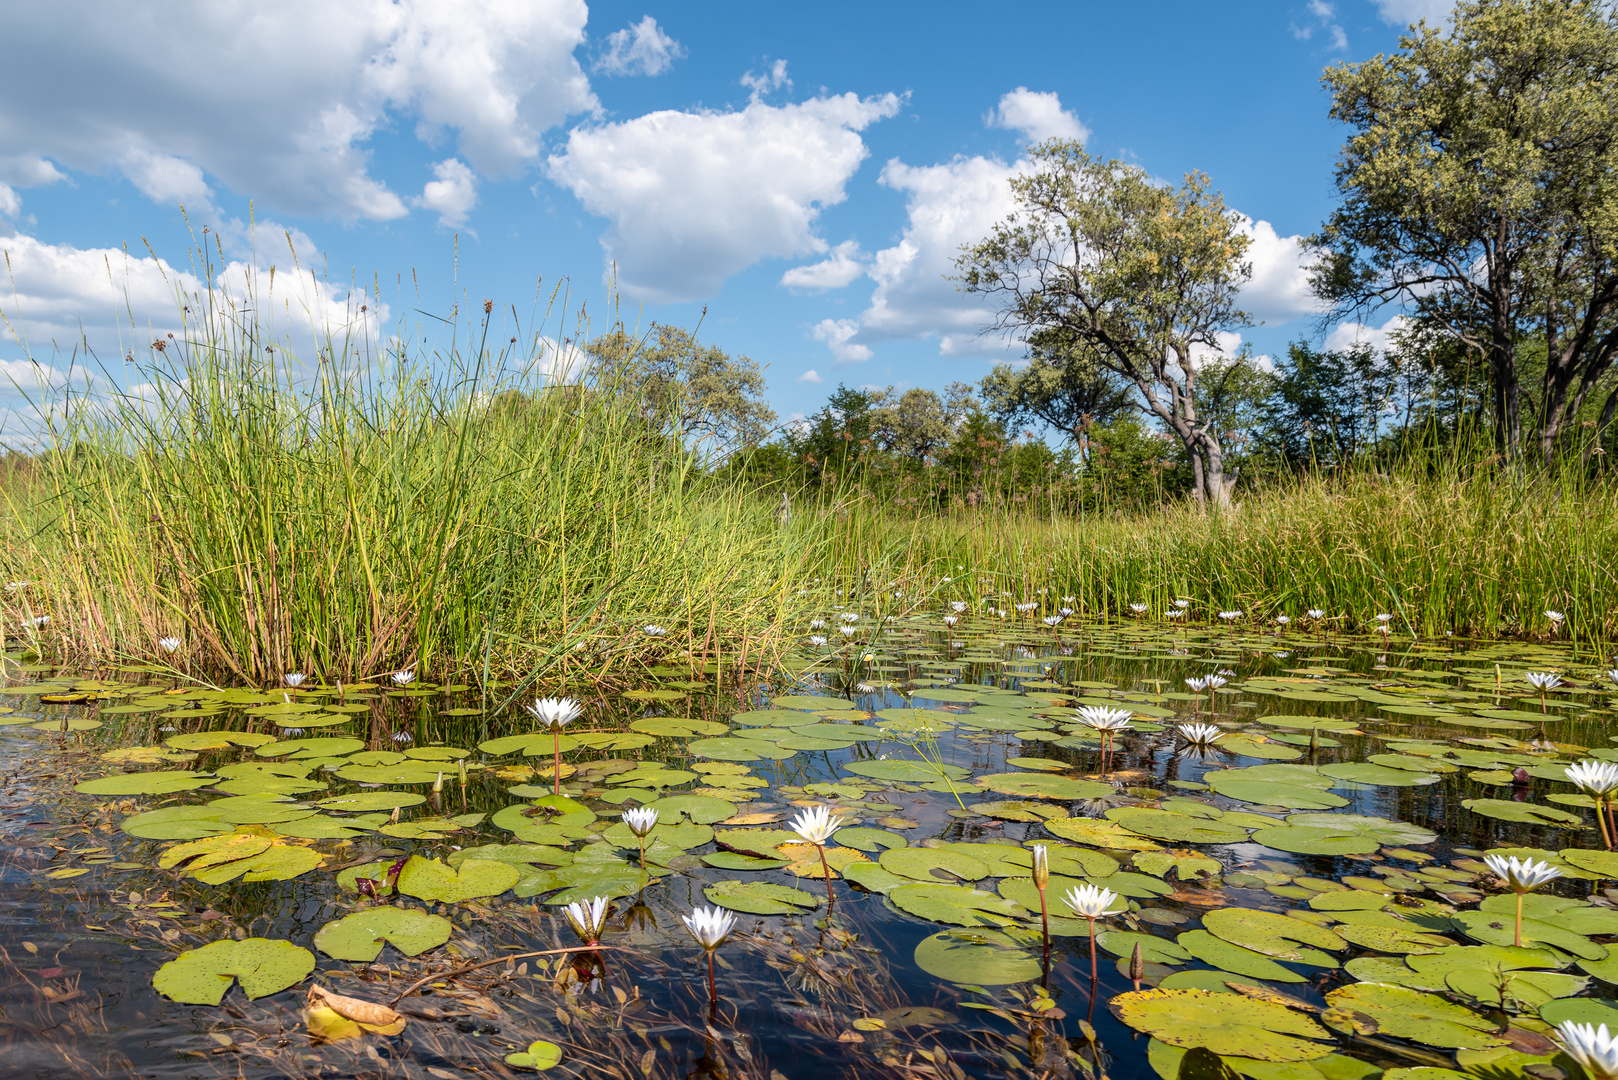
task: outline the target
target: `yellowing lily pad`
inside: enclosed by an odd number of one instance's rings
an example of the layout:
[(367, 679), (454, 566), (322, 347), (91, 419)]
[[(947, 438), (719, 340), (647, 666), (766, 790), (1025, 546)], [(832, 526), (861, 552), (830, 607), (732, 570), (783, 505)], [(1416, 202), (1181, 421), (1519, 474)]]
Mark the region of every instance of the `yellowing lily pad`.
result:
[(1220, 1055), (1236, 1055), (1274, 1062), (1306, 1061), (1326, 1056), (1334, 1048), (1332, 1043), (1321, 1041), (1330, 1038), (1329, 1033), (1307, 1015), (1270, 1001), (1193, 989), (1157, 989), (1123, 993), (1112, 1000), (1109, 1007), (1122, 1023), (1177, 1047), (1203, 1047)]
[(1424, 1046), (1478, 1050), (1505, 1045), (1505, 1039), (1492, 1034), (1497, 1025), (1485, 1016), (1433, 994), (1398, 985), (1373, 983), (1357, 983), (1330, 991), (1326, 997), (1330, 1007), (1323, 1017), (1325, 1023), (1346, 1031), (1361, 1031), (1364, 1025), (1363, 1016), (1371, 1021), (1375, 1032), (1381, 1035), (1409, 1039)]

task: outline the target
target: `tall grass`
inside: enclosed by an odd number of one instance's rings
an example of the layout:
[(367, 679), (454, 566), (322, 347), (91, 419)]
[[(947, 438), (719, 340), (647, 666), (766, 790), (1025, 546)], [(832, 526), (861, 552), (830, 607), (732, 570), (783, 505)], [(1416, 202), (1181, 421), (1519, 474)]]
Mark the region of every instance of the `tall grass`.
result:
[[(1175, 597), (1191, 599), (1193, 620), (1238, 608), (1250, 624), (1321, 607), (1343, 628), (1365, 628), (1380, 611), (1406, 636), (1548, 634), (1547, 608), (1567, 613), (1566, 635), (1598, 649), (1618, 636), (1618, 491), (1612, 484), (1517, 479), (1456, 468), (1306, 480), (1246, 495), (1237, 513), (1208, 516), (1188, 506), (1121, 516), (1074, 517), (1025, 509), (979, 508), (917, 517), (853, 493), (797, 500), (791, 512), (705, 472), (697, 458), (646, 423), (637, 394), (608, 369), (555, 378), (556, 349), (530, 327), (520, 347), (488, 309), (451, 329), (437, 356), (408, 356), (396, 342), (374, 357), (364, 337), (324, 341), (312, 364), (290, 360), (246, 311), (210, 295), (189, 299), (197, 318), (156, 354), (140, 393), (70, 397), (41, 409), (55, 420), (46, 445), (0, 478), (0, 578), (27, 583), (4, 594), (7, 618), (43, 654), (70, 665), (164, 658), (211, 678), (271, 685), (292, 670), (348, 681), (413, 668), (432, 678), (527, 685), (635, 681), (654, 663), (729, 673), (775, 660), (812, 615), (856, 607), (883, 615), (965, 598), (979, 611), (1025, 601), (1113, 620), (1143, 602), (1155, 618)], [(157, 645), (167, 636), (185, 643), (171, 659)]]
[[(218, 296), (196, 308), (206, 313), (165, 346), (141, 394), (79, 398), (52, 406), (62, 419), (31, 471), (5, 488), (0, 569), (28, 585), (11, 596), (19, 619), (49, 613), (39, 645), (76, 664), (161, 655), (158, 639), (174, 635), (186, 643), (176, 660), (234, 680), (276, 684), (288, 670), (350, 680), (413, 667), (442, 676), (546, 680), (633, 678), (645, 662), (670, 658), (695, 667), (722, 656), (737, 664), (771, 651), (814, 545), (813, 531), (778, 527), (774, 513), (734, 487), (706, 482), (695, 459), (646, 425), (612, 371), (593, 371), (572, 382), (546, 376), (556, 350), (536, 334), (525, 355), (489, 344), (493, 314), (462, 328), (436, 359), (355, 355), (362, 341), (325, 341), (316, 365), (298, 365)], [(642, 628), (652, 623), (668, 631), (653, 639)]]

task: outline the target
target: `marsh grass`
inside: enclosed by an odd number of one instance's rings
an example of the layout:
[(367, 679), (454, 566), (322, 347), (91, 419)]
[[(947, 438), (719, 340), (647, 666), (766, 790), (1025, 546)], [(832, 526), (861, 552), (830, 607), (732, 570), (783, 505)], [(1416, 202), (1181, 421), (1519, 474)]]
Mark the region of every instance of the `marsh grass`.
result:
[[(68, 665), (157, 660), (210, 680), (276, 685), (287, 670), (350, 681), (415, 667), (425, 679), (470, 679), (508, 701), (536, 686), (638, 683), (656, 663), (720, 677), (769, 667), (804, 633), (807, 619), (852, 607), (881, 617), (966, 598), (971, 620), (1030, 601), (1029, 632), (1060, 605), (1101, 620), (1131, 617), (1129, 603), (1147, 603), (1153, 620), (1178, 596), (1192, 600), (1191, 621), (1239, 608), (1250, 625), (1323, 607), (1339, 629), (1364, 629), (1383, 610), (1401, 637), (1550, 635), (1546, 608), (1567, 613), (1561, 635), (1596, 650), (1618, 637), (1618, 487), (1578, 476), (1515, 478), (1441, 461), (1403, 470), (1302, 479), (1244, 495), (1236, 513), (1207, 515), (1188, 505), (1109, 517), (978, 506), (916, 516), (853, 489), (781, 498), (720, 477), (647, 416), (639, 389), (602, 366), (565, 372), (553, 339), (490, 306), (443, 322), (435, 352), (409, 351), (419, 332), (372, 333), (357, 312), (350, 337), (322, 337), (312, 359), (291, 357), (244, 306), (212, 294), (182, 298), (187, 324), (152, 354), (130, 391), (82, 393), (34, 403), (52, 426), (35, 453), (11, 456), (0, 474), (0, 577), (25, 583), (3, 596), (11, 635), (40, 655)], [(185, 643), (170, 657), (156, 643), (170, 635)], [(581, 313), (564, 340), (588, 339)]]

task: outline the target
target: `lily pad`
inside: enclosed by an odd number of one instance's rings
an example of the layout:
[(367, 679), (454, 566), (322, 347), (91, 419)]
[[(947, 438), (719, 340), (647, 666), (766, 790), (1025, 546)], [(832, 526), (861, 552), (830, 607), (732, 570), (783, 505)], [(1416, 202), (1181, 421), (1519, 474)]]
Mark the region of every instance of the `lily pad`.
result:
[(188, 1004), (218, 1006), (233, 981), (237, 981), (250, 999), (265, 997), (298, 984), (314, 970), (317, 961), (312, 953), (283, 939), (247, 938), (240, 941), (227, 939), (216, 941), (197, 949), (182, 952), (179, 957), (162, 965), (153, 976), (153, 987), (169, 999)]
[(563, 1055), (561, 1047), (548, 1041), (540, 1040), (530, 1043), (525, 1051), (509, 1054), (503, 1058), (506, 1063), (515, 1067), (545, 1071), (559, 1063)]
[(1236, 843), (1248, 839), (1247, 829), (1203, 818), (1193, 817), (1167, 810), (1137, 807), (1122, 807), (1107, 811), (1105, 816), (1130, 831), (1156, 839), (1178, 843)]
[(1341, 951), (1347, 947), (1342, 938), (1330, 929), (1279, 913), (1250, 908), (1224, 907), (1205, 913), (1203, 920), (1204, 928), (1221, 939), (1277, 959), (1328, 968), (1337, 966), (1337, 961), (1321, 950)]
[(1493, 799), (1465, 799), (1460, 805), (1475, 813), (1500, 820), (1556, 826), (1578, 826), (1583, 824), (1582, 816), (1532, 803)]
[(465, 900), (499, 895), (512, 888), (522, 875), (516, 867), (506, 863), (478, 860), (466, 860), (456, 870), (434, 860), (412, 855), (398, 876), (398, 892), (429, 902), (461, 903)]
[(336, 959), (354, 962), (373, 962), (380, 956), (384, 943), (389, 943), (406, 956), (415, 956), (446, 943), (452, 934), (453, 924), (445, 918), (415, 909), (381, 906), (356, 912), (326, 924), (315, 934), (314, 945), (322, 952)]
[(1287, 825), (1348, 831), (1369, 837), (1384, 845), (1423, 846), (1438, 839), (1435, 832), (1409, 823), (1368, 815), (1304, 813), (1297, 813), (1287, 816)]
[(943, 763), (936, 765), (926, 762), (898, 759), (854, 762), (843, 765), (844, 772), (875, 779), (908, 783), (920, 783), (945, 779), (957, 781), (967, 778), (971, 774), (967, 768)]
[(1322, 1016), (1326, 1023), (1345, 1031), (1363, 1031), (1365, 1017), (1377, 1034), (1409, 1039), (1423, 1046), (1477, 1050), (1506, 1045), (1507, 1040), (1493, 1035), (1496, 1024), (1483, 1015), (1430, 993), (1403, 986), (1375, 983), (1356, 983), (1329, 992), (1326, 997), (1330, 1009)]
[(906, 847), (884, 850), (877, 861), (885, 869), (899, 876), (926, 882), (976, 881), (989, 876), (989, 867), (982, 861), (967, 855), (944, 848), (920, 847)]
[(758, 881), (721, 881), (704, 887), (704, 894), (711, 902), (733, 911), (762, 915), (791, 915), (820, 906), (820, 900), (810, 893), (787, 886)]
[(114, 797), (169, 794), (192, 790), (210, 785), (214, 780), (212, 775), (180, 770), (165, 770), (118, 774), (76, 784), (74, 790), (82, 794)]
[[(1256, 842), (1277, 850), (1301, 854), (1334, 856), (1339, 855), (1371, 853), (1381, 846), (1375, 839), (1347, 830), (1287, 825), (1261, 829), (1254, 832), (1252, 838)], [(1312, 815), (1316, 817), (1327, 817), (1330, 815)]]
[(1177, 944), (1198, 959), (1227, 972), (1272, 982), (1300, 983), (1306, 981), (1305, 976), (1289, 969), (1264, 955), (1221, 939), (1203, 929), (1180, 933), (1176, 939)]
[(139, 839), (156, 840), (187, 840), (232, 832), (235, 824), (225, 821), (220, 812), (207, 805), (184, 805), (164, 807), (131, 816), (121, 821), (120, 826), (126, 833)]
[(1411, 787), (1437, 783), (1440, 778), (1436, 775), (1366, 762), (1351, 762), (1320, 766), (1320, 772), (1324, 775), (1340, 780), (1379, 786)]
[(1202, 1047), (1220, 1055), (1235, 1055), (1277, 1062), (1307, 1061), (1328, 1055), (1335, 1045), (1327, 1040), (1331, 1035), (1307, 1015), (1271, 1001), (1193, 989), (1160, 989), (1127, 992), (1112, 999), (1109, 1007), (1121, 1022), (1171, 1045), (1188, 1048)]
[(997, 895), (963, 886), (924, 883), (896, 886), (886, 893), (888, 901), (901, 910), (924, 920), (964, 926), (1003, 926), (1026, 915), (1026, 909), (1020, 904)]
[(1025, 948), (1022, 939), (994, 930), (945, 930), (923, 939), (915, 948), (914, 961), (920, 969), (937, 978), (950, 982), (983, 986), (1008, 985), (1038, 979), (1042, 969), (1039, 959)]

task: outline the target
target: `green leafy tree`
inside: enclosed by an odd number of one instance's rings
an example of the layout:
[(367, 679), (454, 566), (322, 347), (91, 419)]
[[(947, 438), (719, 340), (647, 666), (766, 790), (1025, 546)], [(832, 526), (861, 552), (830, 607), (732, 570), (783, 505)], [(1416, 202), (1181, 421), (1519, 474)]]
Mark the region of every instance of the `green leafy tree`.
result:
[[(1328, 69), (1323, 79), (1332, 96), (1331, 116), (1351, 128), (1335, 177), (1342, 203), (1312, 242), (1320, 252), (1315, 287), (1340, 316), (1390, 304), (1406, 308), (1418, 323), (1453, 337), (1485, 358), (1491, 374), (1497, 450), (1510, 461), (1523, 458), (1525, 435), (1547, 462), (1618, 352), (1618, 128), (1618, 13), (1604, 0), (1468, 0), (1458, 5), (1448, 32), (1422, 24), (1411, 28), (1396, 53)], [(1543, 343), (1546, 358), (1536, 386), (1523, 386), (1522, 345), (1534, 337)], [(1532, 403), (1526, 433), (1523, 397)]]
[(1092, 350), (1076, 345), (1064, 329), (1037, 332), (1030, 337), (1028, 358), (1024, 365), (997, 364), (981, 382), (981, 394), (989, 412), (1009, 426), (1040, 425), (1057, 430), (1070, 440), (1078, 440), (1092, 424), (1104, 424), (1120, 413), (1134, 409), (1132, 389), (1114, 373), (1095, 362)]
[(620, 390), (634, 393), (640, 398), (642, 414), (649, 424), (687, 444), (700, 446), (709, 458), (722, 458), (743, 448), (755, 446), (768, 436), (777, 418), (763, 398), (766, 384), (761, 367), (746, 355), (734, 359), (716, 346), (699, 344), (692, 333), (682, 328), (653, 323), (648, 334), (638, 337), (621, 326), (590, 341), (585, 350), (593, 362), (611, 368)]
[(1237, 475), (1226, 470), (1225, 450), (1215, 427), (1198, 411), (1199, 360), (1222, 347), (1217, 335), (1249, 322), (1237, 305), (1237, 293), (1252, 271), (1243, 258), (1249, 242), (1239, 229), (1238, 219), (1202, 174), (1189, 174), (1179, 188), (1164, 187), (1136, 165), (1090, 157), (1076, 141), (1050, 140), (1031, 148), (1032, 171), (1011, 181), (1015, 210), (987, 238), (966, 248), (956, 263), (962, 288), (994, 298), (1000, 306), (991, 327), (1032, 342), (1041, 334), (1061, 335), (1071, 357), (1114, 373), (1134, 387), (1144, 408), (1178, 438), (1193, 466), (1195, 496), (1207, 505), (1228, 506)]

